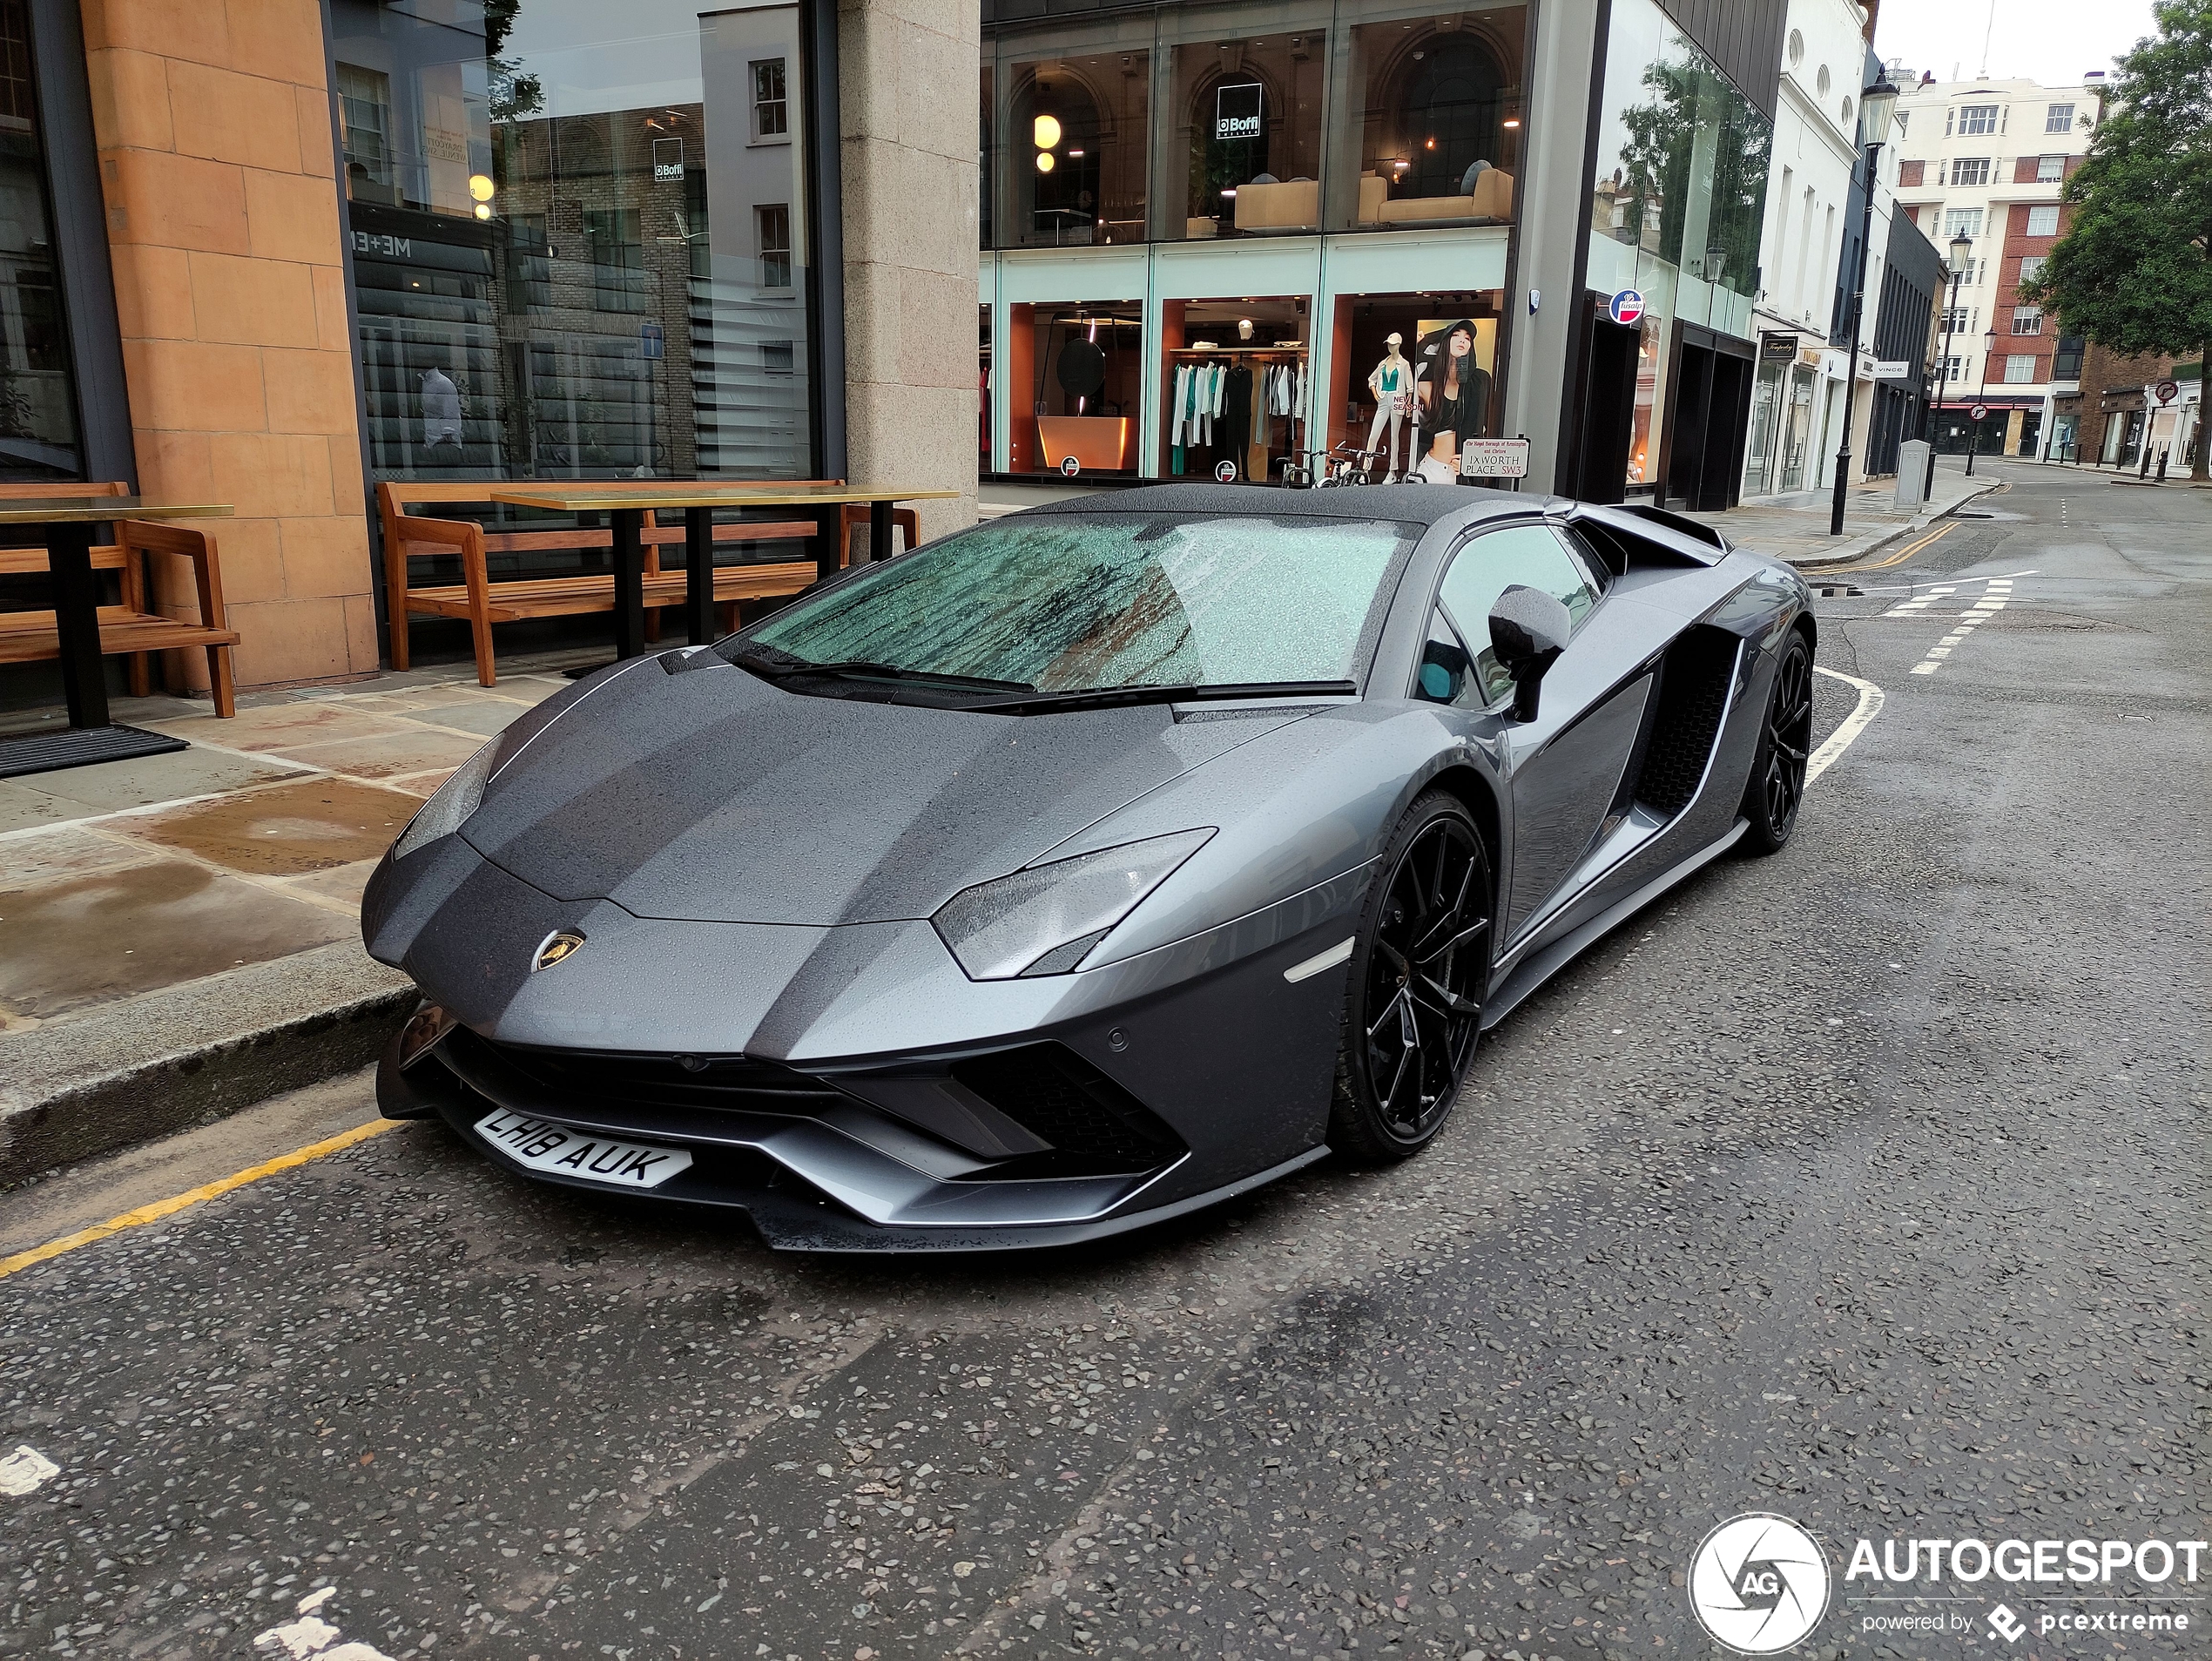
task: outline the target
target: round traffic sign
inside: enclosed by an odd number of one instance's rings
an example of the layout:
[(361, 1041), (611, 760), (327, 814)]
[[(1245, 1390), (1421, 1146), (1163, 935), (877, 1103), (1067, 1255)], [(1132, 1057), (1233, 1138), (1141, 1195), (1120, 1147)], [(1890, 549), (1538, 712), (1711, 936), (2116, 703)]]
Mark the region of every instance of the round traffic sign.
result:
[(1217, 482), (1227, 483), (1236, 482), (1238, 471), (1237, 464), (1234, 461), (1224, 459), (1217, 463), (1214, 470), (1214, 475)]
[(1064, 476), (1075, 477), (1080, 472), (1081, 463), (1076, 456), (1070, 455), (1062, 457), (1058, 468)]
[(1613, 321), (1625, 325), (1637, 323), (1645, 310), (1644, 298), (1639, 290), (1629, 288), (1615, 293), (1608, 302), (1608, 314)]
[(2161, 404), (2171, 402), (2179, 393), (2178, 382), (2169, 378), (2157, 382), (2154, 389), (2156, 399)]
[(1988, 406), (1982, 404), (1976, 404), (1971, 408), (1970, 414), (1973, 419), (1979, 421), (1986, 418), (1989, 412)]

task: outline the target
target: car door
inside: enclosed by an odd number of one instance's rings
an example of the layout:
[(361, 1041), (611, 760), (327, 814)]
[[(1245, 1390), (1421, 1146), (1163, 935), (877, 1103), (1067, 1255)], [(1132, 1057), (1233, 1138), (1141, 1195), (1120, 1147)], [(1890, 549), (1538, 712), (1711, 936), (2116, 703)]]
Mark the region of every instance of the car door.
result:
[[(1513, 832), (1505, 853), (1507, 913), (1501, 941), (1508, 944), (1544, 907), (1595, 841), (1615, 801), (1637, 736), (1649, 689), (1649, 675), (1632, 672), (1642, 654), (1622, 650), (1602, 621), (1604, 569), (1549, 523), (1520, 523), (1480, 533), (1454, 551), (1438, 594), (1440, 611), (1467, 658), (1451, 701), (1488, 709), (1510, 700), (1513, 685), (1489, 645), (1487, 615), (1497, 598), (1508, 586), (1527, 585), (1561, 600), (1575, 626), (1568, 645), (1545, 678), (1536, 720), (1506, 723), (1503, 733), (1513, 796)], [(1433, 644), (1423, 668), (1425, 697), (1442, 689), (1440, 678), (1427, 675), (1440, 654)]]

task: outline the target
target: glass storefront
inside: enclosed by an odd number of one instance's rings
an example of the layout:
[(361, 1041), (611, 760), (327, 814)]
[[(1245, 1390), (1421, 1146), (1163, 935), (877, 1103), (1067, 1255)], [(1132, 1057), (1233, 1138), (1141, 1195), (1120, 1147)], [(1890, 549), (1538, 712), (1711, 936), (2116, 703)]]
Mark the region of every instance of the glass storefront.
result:
[(1165, 213), (1154, 230), (1157, 240), (1318, 232), (1324, 100), (1328, 70), (1332, 7), (1324, 0), (1209, 9), (1174, 8), (1158, 14), (1168, 88), (1159, 137), (1159, 176)]
[[(1598, 116), (1600, 139), (1588, 257), (1588, 282), (1602, 313), (1613, 296), (1632, 292), (1641, 301), (1629, 442), (1622, 465), (1627, 493), (1676, 494), (1681, 483), (1669, 478), (1669, 417), (1684, 395), (1692, 406), (1680, 413), (1684, 436), (1706, 427), (1716, 387), (1749, 395), (1753, 376), (1749, 363), (1719, 362), (1711, 343), (1683, 346), (1687, 325), (1709, 336), (1747, 337), (1750, 331), (1772, 125), (1650, 0), (1618, 0), (1614, 7)], [(1786, 456), (1789, 445), (1770, 420), (1769, 442)]]
[(1344, 231), (1501, 224), (1513, 218), (1514, 182), (1519, 175), (1527, 20), (1524, 6), (1439, 10), (1433, 6), (1369, 5), (1347, 27), (1350, 104), (1333, 185), (1330, 228)]
[[(1007, 98), (998, 166), (986, 167), (1004, 210), (983, 227), (987, 246), (995, 222), (1009, 247), (1082, 246), (1142, 241), (1146, 239), (1147, 141), (1153, 31), (1149, 17), (1139, 23), (1055, 32), (1051, 50), (1009, 48), (995, 68), (986, 58), (984, 86), (1003, 86)], [(989, 154), (990, 111), (986, 105), (986, 155)]]
[(1161, 382), (1164, 395), (1163, 428), (1167, 453), (1162, 476), (1263, 483), (1279, 478), (1284, 463), (1308, 448), (1305, 431), (1311, 406), (1311, 300), (1305, 297), (1278, 296), (1221, 300), (1171, 300), (1163, 308)]
[(1007, 347), (1009, 399), (1026, 400), (1027, 416), (1009, 415), (1009, 472), (1062, 475), (1135, 476), (1138, 462), (1139, 408), (1143, 381), (1142, 307), (1136, 302), (1106, 302), (1015, 306), (1010, 308)]
[(374, 478), (688, 476), (796, 477), (813, 473), (814, 412), (810, 408), (806, 122), (797, 5), (738, 5), (706, 12), (664, 0), (598, 9), (333, 0), (331, 17), (371, 465)]
[(0, 0), (0, 478), (14, 483), (84, 477), (69, 341), (57, 289), (51, 208), (30, 68), (27, 9), (23, 0)]
[(1414, 474), (1441, 481), (1454, 476), (1459, 448), (1469, 438), (1499, 436), (1502, 406), (1496, 389), (1504, 294), (1501, 290), (1345, 296), (1336, 301), (1328, 444), (1350, 446), (1369, 456), (1368, 471), (1376, 479)]

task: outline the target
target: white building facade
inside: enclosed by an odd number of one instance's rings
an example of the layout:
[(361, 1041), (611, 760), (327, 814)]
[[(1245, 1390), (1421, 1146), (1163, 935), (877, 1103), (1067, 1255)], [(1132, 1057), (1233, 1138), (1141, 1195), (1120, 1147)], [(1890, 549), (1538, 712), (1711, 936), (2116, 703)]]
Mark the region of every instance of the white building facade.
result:
[[(1939, 348), (1938, 450), (1961, 452), (1971, 440), (1980, 453), (2039, 456), (2054, 436), (2052, 399), (2078, 389), (2081, 343), (2059, 339), (2054, 321), (2019, 299), (2018, 285), (2040, 267), (2065, 225), (2067, 211), (2060, 201), (2065, 179), (2080, 165), (2101, 114), (2102, 74), (2092, 74), (2071, 85), (2047, 87), (2029, 80), (1912, 81), (1900, 66), (1890, 73), (1903, 90), (1898, 116), (1904, 129), (1897, 187), (1899, 204), (1949, 260), (1949, 242), (1963, 232), (1973, 246), (1939, 324), (1950, 342)], [(1970, 412), (1979, 404), (1988, 412), (1978, 423)]]
[[(1855, 256), (1860, 226), (1852, 185), (1859, 152), (1858, 106), (1868, 57), (1868, 12), (1853, 0), (1790, 0), (1754, 312), (1761, 351), (1750, 419), (1743, 494), (1748, 500), (1823, 488), (1829, 483), (1844, 411), (1849, 286), (1857, 271), (1843, 269), (1847, 252)], [(1870, 297), (1880, 294), (1882, 249), (1886, 246), (1888, 192), (1878, 190), (1866, 278)], [(1894, 179), (1893, 152), (1885, 152), (1884, 172)], [(1871, 334), (1873, 314), (1870, 299), (1865, 325)]]

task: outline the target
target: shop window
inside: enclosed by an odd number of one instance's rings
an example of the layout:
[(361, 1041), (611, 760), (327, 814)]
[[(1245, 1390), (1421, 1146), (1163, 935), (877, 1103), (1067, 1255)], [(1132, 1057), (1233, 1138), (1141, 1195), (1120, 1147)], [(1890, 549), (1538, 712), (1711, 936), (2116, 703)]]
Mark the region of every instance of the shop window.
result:
[(993, 315), (990, 305), (979, 305), (978, 406), (979, 473), (987, 476), (995, 471), (992, 430), (995, 386), (993, 341)]
[(0, 480), (30, 482), (81, 478), (72, 362), (51, 253), (54, 238), (29, 50), (27, 18), (22, 0), (0, 0), (0, 115), (9, 130), (0, 148)]
[(1015, 247), (1138, 243), (1146, 240), (1147, 149), (1152, 28), (1150, 18), (1076, 32), (1055, 26), (1049, 51), (1025, 50), (1018, 38), (1001, 43), (996, 82), (1006, 89), (1001, 142), (990, 161), (997, 172), (1001, 245)]
[(1507, 223), (1514, 216), (1521, 126), (1527, 13), (1520, 5), (1405, 15), (1406, 8), (1370, 4), (1351, 29), (1349, 140), (1339, 146), (1329, 219), (1332, 229), (1385, 230)]
[(1319, 231), (1322, 112), (1328, 74), (1330, 8), (1316, 0), (1293, 0), (1293, 3), (1238, 7), (1224, 13), (1185, 17), (1181, 10), (1162, 12), (1163, 39), (1169, 55), (1169, 105), (1163, 113), (1161, 169), (1166, 199), (1153, 233), (1163, 240), (1308, 233)]
[(1365, 295), (1339, 299), (1333, 320), (1332, 378), (1325, 405), (1326, 444), (1359, 453), (1373, 479), (1409, 475), (1444, 483), (1456, 476), (1458, 455), (1467, 439), (1500, 436), (1502, 406), (1498, 348), (1504, 293), (1493, 291)]
[(678, 0), (625, 0), (620, 8), (402, 7), (366, 0), (329, 0), (335, 111), (345, 142), (365, 441), (374, 478), (796, 477), (815, 471), (813, 384), (809, 374), (806, 77), (796, 4), (702, 11)]
[(1162, 342), (1163, 476), (1259, 483), (1280, 480), (1285, 463), (1299, 466), (1313, 448), (1314, 390), (1311, 384), (1311, 306), (1304, 297), (1260, 297), (1223, 300), (1170, 300), (1163, 306)]
[(1143, 379), (1142, 305), (1136, 301), (1017, 305), (1009, 309), (1005, 372), (1009, 393), (1009, 472), (1063, 476), (1131, 476), (1136, 473)]

